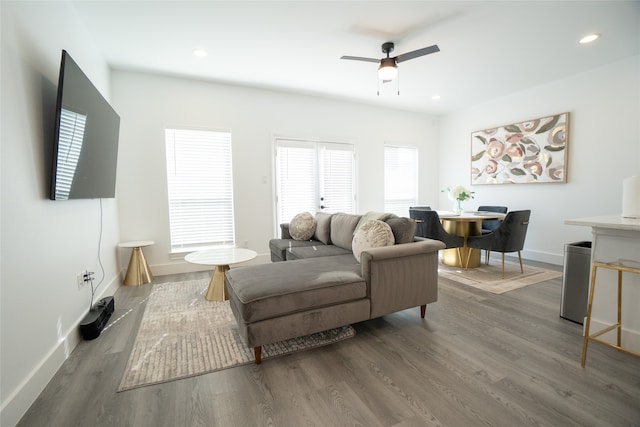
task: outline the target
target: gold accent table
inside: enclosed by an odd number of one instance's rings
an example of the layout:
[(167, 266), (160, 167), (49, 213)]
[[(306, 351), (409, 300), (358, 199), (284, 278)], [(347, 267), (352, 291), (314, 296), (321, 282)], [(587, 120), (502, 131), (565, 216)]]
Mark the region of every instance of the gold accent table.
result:
[(442, 251), (442, 263), (449, 266), (458, 267), (465, 264), (468, 252), (471, 250), (468, 267), (472, 268), (476, 268), (480, 266), (480, 255), (481, 251), (476, 249), (470, 249), (467, 245), (467, 236), (481, 236), (482, 221), (487, 220), (503, 220), (506, 214), (491, 212), (465, 212), (458, 214), (448, 211), (438, 211), (438, 214), (445, 230), (450, 234), (464, 237), (464, 246), (460, 248), (460, 261), (457, 249), (446, 249)]
[(148, 247), (156, 243), (153, 241), (133, 241), (118, 244), (119, 247), (124, 248), (131, 248), (132, 252), (126, 274), (124, 280), (124, 284), (130, 286), (137, 286), (152, 282), (153, 276), (142, 251), (142, 247)]
[(243, 248), (238, 248), (222, 247), (212, 249), (197, 251), (189, 254), (185, 256), (185, 260), (190, 263), (210, 266), (215, 265), (215, 269), (212, 275), (211, 280), (205, 298), (210, 301), (223, 301), (228, 299), (228, 296), (225, 283), (225, 274), (229, 269), (229, 265), (248, 261), (258, 256), (255, 251)]

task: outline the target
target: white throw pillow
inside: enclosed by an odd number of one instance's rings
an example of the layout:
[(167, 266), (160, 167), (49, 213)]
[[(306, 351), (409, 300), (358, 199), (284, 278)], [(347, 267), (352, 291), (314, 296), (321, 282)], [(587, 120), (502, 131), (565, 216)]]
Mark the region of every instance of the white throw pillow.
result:
[(354, 235), (352, 243), (352, 248), (355, 258), (360, 262), (361, 253), (370, 248), (392, 245), (395, 243), (394, 235), (390, 226), (385, 222), (378, 220), (368, 220), (358, 228)]
[(316, 229), (317, 222), (315, 218), (308, 212), (302, 212), (304, 213), (297, 214), (291, 221), (289, 225), (289, 232), (291, 236), (294, 240), (309, 240), (313, 236)]

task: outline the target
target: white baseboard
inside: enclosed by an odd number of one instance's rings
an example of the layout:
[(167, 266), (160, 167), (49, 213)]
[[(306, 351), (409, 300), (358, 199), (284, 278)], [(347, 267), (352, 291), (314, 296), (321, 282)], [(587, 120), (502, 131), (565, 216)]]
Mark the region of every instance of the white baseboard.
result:
[(564, 254), (558, 254), (524, 249), (526, 250), (521, 251), (521, 254), (524, 260), (525, 259), (556, 265), (560, 265), (560, 266), (564, 264)]
[[(10, 395), (5, 399), (0, 408), (0, 426), (13, 426), (17, 424), (53, 377), (81, 340), (79, 325), (87, 313), (85, 312), (81, 317), (77, 319), (69, 329), (62, 334), (58, 342)], [(113, 295), (120, 285), (120, 277), (116, 276), (95, 296), (95, 300), (108, 296)]]
[[(622, 345), (623, 347), (640, 354), (640, 332), (624, 328), (624, 322), (621, 337)], [(592, 317), (590, 327), (590, 335), (605, 328), (610, 326), (612, 323), (599, 320)], [(616, 331), (615, 330), (605, 333), (597, 338), (612, 344), (616, 344)], [(583, 322), (583, 337), (585, 332), (586, 319), (584, 324)], [(598, 345), (600, 344), (591, 342), (588, 346), (594, 345)]]

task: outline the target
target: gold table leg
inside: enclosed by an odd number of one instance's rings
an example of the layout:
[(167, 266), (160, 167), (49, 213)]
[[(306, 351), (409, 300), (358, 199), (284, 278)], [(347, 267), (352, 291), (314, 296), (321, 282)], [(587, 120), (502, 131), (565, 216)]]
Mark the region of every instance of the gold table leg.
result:
[(141, 247), (132, 247), (132, 252), (127, 271), (125, 276), (124, 283), (125, 285), (136, 286), (152, 282), (153, 276), (148, 265), (141, 249)]
[(443, 221), (443, 228), (450, 234), (464, 237), (464, 246), (458, 249), (446, 249), (442, 251), (442, 263), (449, 266), (458, 267), (465, 266), (469, 251), (471, 251), (468, 267), (475, 268), (480, 266), (480, 250), (472, 249), (467, 246), (467, 236), (481, 235), (481, 222), (459, 221)]
[(215, 269), (212, 275), (210, 283), (207, 292), (205, 296), (206, 300), (211, 301), (224, 301), (228, 299), (225, 282), (225, 274), (229, 269), (229, 265), (218, 265)]

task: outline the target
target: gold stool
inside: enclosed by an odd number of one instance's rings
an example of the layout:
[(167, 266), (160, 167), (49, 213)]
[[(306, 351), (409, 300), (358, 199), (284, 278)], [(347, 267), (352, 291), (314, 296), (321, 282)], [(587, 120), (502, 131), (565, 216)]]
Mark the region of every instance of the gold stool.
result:
[[(591, 340), (640, 358), (640, 353), (638, 353), (622, 347), (621, 342), (621, 334), (622, 330), (621, 325), (622, 318), (621, 314), (622, 302), (622, 276), (623, 272), (636, 274), (640, 274), (640, 269), (625, 266), (620, 263), (609, 263), (593, 262), (590, 285), (587, 313), (582, 353), (581, 366), (585, 368), (588, 342)], [(616, 323), (590, 335), (590, 327), (591, 315), (594, 292), (596, 277), (596, 273), (598, 268), (613, 270), (618, 272), (617, 289), (617, 323)], [(616, 344), (612, 344), (596, 337), (615, 329), (617, 329), (617, 336)]]
[(124, 280), (124, 285), (137, 286), (152, 282), (153, 276), (142, 251), (142, 247), (153, 245), (156, 242), (150, 241), (135, 241), (131, 242), (121, 243), (117, 246), (125, 248), (132, 248), (131, 256), (126, 274)]

